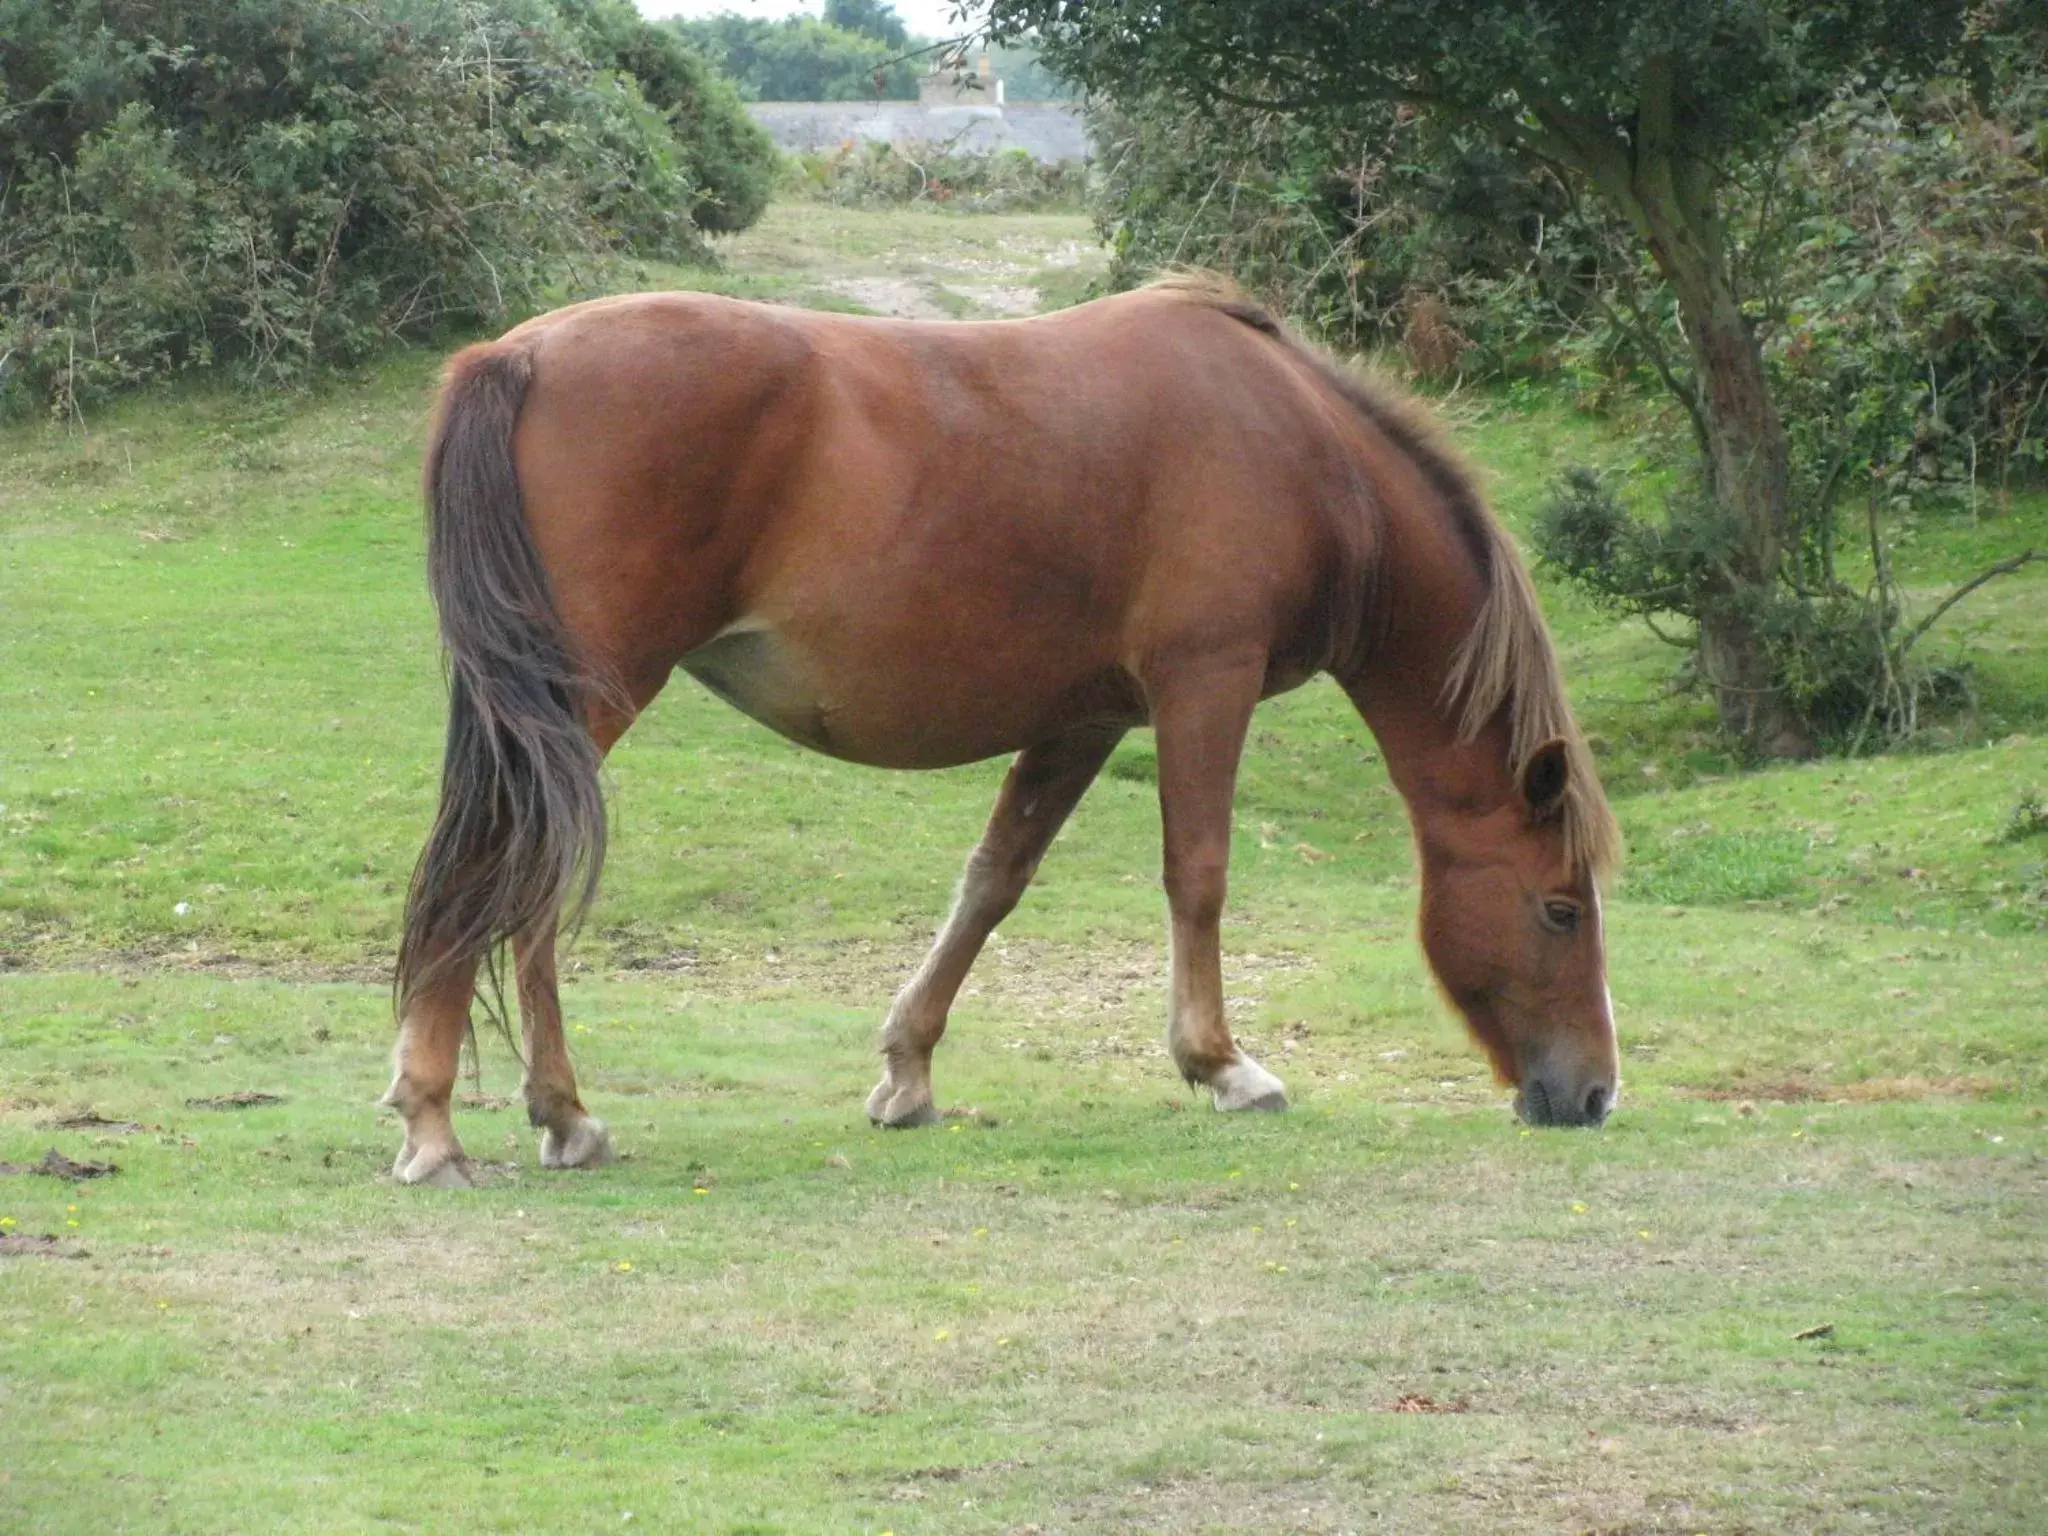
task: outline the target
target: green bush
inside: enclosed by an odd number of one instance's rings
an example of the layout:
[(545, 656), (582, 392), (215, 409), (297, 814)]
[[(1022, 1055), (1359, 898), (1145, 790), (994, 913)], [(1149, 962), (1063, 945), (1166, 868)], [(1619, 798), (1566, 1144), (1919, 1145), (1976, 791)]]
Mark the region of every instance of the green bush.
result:
[(256, 378), (294, 378), (321, 364), (358, 358), (387, 339), (450, 324), (497, 323), (543, 302), (546, 289), (578, 264), (620, 250), (683, 260), (704, 251), (698, 227), (746, 217), (765, 201), (769, 153), (732, 98), (680, 56), (663, 52), (651, 99), (632, 72), (634, 31), (655, 32), (612, 0), (373, 0), (350, 5), (301, 0), (0, 0), (0, 407), (46, 406), (63, 413), (116, 386), (223, 364)]
[(969, 212), (1015, 212), (1079, 206), (1087, 190), (1087, 169), (1074, 163), (1042, 163), (1020, 148), (993, 154), (958, 153), (941, 146), (860, 141), (827, 152), (795, 154), (787, 162), (784, 185), (788, 191), (842, 206), (876, 207), (922, 203)]
[(1823, 469), (1886, 478), (1896, 489), (1935, 486), (1964, 491), (2040, 474), (2048, 459), (2048, 242), (2048, 68), (2039, 57), (2007, 49), (1981, 96), (1957, 79), (1869, 88), (1842, 96), (1805, 134), (1793, 163), (1794, 208), (1781, 272), (1762, 298), (1772, 303), (1771, 360), (1786, 416)]
[(735, 85), (673, 27), (651, 25), (623, 0), (556, 0), (606, 65), (632, 76), (645, 99), (663, 114), (675, 139), (683, 146), (684, 164), (695, 189), (690, 214), (698, 229), (715, 233), (737, 232), (754, 224), (768, 205), (778, 169), (778, 156), (771, 139), (747, 113)]
[(1416, 372), (1430, 377), (1507, 377), (1555, 369), (1562, 347), (1586, 331), (1596, 312), (1589, 290), (1601, 268), (1560, 186), (1523, 176), (1484, 143), (1428, 124), (1391, 106), (1366, 104), (1343, 112), (1283, 114), (1230, 105), (1199, 113), (1164, 95), (1094, 107), (1091, 120), (1104, 175), (1093, 199), (1098, 225), (1112, 250), (1111, 283), (1132, 286), (1170, 265), (1195, 265), (1224, 271), (1324, 341), (1348, 349), (1404, 351)]

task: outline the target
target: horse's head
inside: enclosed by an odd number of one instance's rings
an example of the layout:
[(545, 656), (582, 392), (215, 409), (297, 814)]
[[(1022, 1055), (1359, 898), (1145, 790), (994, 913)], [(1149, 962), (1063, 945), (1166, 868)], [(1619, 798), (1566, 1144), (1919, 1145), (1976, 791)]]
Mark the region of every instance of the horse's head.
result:
[(1618, 1088), (1618, 1050), (1605, 972), (1602, 910), (1594, 874), (1575, 864), (1563, 814), (1575, 757), (1563, 741), (1552, 741), (1529, 757), (1509, 802), (1487, 814), (1435, 822), (1422, 832), (1421, 942), (1439, 981), (1489, 1055), (1500, 1079), (1517, 1087), (1516, 1111), (1531, 1125), (1598, 1125), (1613, 1108)]

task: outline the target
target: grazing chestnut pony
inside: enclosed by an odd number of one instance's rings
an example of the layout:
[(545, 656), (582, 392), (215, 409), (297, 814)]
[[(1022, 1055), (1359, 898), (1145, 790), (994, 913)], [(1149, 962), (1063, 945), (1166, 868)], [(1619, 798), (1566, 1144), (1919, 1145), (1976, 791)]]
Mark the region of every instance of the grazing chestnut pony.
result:
[(390, 1102), (406, 1121), (396, 1175), (409, 1183), (465, 1180), (449, 1102), (481, 960), (509, 939), (525, 1038), (525, 1097), (547, 1167), (599, 1164), (612, 1154), (606, 1130), (581, 1104), (562, 1036), (555, 936), (594, 893), (606, 838), (600, 760), (679, 667), (748, 715), (801, 744), (853, 762), (909, 770), (1017, 753), (936, 943), (888, 1012), (869, 1118), (899, 1128), (935, 1119), (929, 1063), (967, 970), (1123, 733), (1143, 724), (1155, 731), (1171, 936), (1170, 1055), (1225, 1110), (1283, 1108), (1283, 1084), (1239, 1049), (1226, 1026), (1218, 960), (1235, 772), (1254, 705), (1327, 670), (1366, 717), (1410, 811), (1422, 868), (1421, 939), (1434, 971), (1532, 1124), (1597, 1124), (1614, 1104), (1618, 1072), (1597, 888), (1618, 841), (1522, 562), (1461, 469), (1404, 408), (1333, 366), (1220, 281), (1188, 277), (1032, 320), (962, 324), (845, 317), (688, 294), (628, 295), (566, 308), (460, 353), (449, 366), (426, 465), (430, 579), (451, 669), (442, 805), (411, 886), (397, 976), (400, 1022)]

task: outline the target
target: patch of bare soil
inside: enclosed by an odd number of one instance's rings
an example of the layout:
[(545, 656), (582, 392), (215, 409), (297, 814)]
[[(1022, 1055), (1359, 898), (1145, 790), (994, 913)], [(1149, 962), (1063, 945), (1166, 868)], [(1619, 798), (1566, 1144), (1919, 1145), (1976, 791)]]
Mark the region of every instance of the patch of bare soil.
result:
[(825, 284), (827, 291), (851, 300), (878, 314), (900, 318), (944, 320), (952, 317), (932, 299), (923, 286), (912, 280), (877, 276), (835, 278)]
[(264, 979), (295, 983), (355, 983), (388, 986), (392, 976), (391, 962), (317, 962), (295, 957), (265, 958), (196, 947), (151, 947), (105, 950), (80, 950), (56, 943), (14, 951), (0, 960), (0, 969), (45, 973), (56, 972), (127, 976), (156, 975), (200, 975), (225, 979)]
[(62, 1130), (96, 1130), (112, 1134), (124, 1135), (135, 1134), (147, 1129), (160, 1129), (160, 1127), (146, 1127), (140, 1122), (107, 1119), (91, 1109), (81, 1112), (60, 1116), (44, 1122), (44, 1128)]
[(236, 1110), (284, 1103), (283, 1096), (266, 1092), (245, 1090), (223, 1095), (193, 1098), (186, 1100), (188, 1107), (212, 1110)]
[(1459, 1414), (1471, 1412), (1469, 1404), (1462, 1400), (1456, 1400), (1448, 1403), (1440, 1402), (1424, 1394), (1416, 1393), (1405, 1393), (1388, 1405), (1386, 1411), (1398, 1414)]
[(48, 1234), (0, 1233), (0, 1257), (35, 1256), (65, 1259), (82, 1259), (88, 1256), (87, 1251)]
[(1306, 1482), (1248, 1486), (1243, 1480), (1220, 1477), (1170, 1477), (1136, 1483), (1119, 1490), (1085, 1496), (1039, 1525), (1021, 1526), (1022, 1532), (1066, 1536), (1177, 1531), (1285, 1531), (1302, 1536), (1332, 1536), (1358, 1530), (1361, 1524), (1354, 1494)]
[[(1164, 943), (1059, 944), (1035, 939), (1008, 939), (998, 932), (977, 962), (960, 992), (960, 1006), (1020, 1026), (1004, 1043), (1013, 1049), (1046, 1048), (1063, 1057), (1153, 1056), (1160, 1052), (1168, 973)], [(829, 941), (795, 946), (719, 949), (636, 950), (618, 937), (566, 952), (572, 974), (586, 980), (657, 973), (683, 997), (712, 1001), (750, 1000), (789, 994), (830, 996), (883, 1011), (929, 947), (929, 934), (921, 929), (900, 939)], [(200, 975), (302, 982), (389, 983), (388, 966), (314, 965), (291, 959), (264, 961), (231, 954), (119, 952), (95, 956), (51, 955), (51, 968), (91, 973)], [(1313, 970), (1310, 956), (1271, 947), (1254, 952), (1225, 948), (1226, 1007), (1239, 1031), (1265, 1001), (1272, 983)], [(240, 1109), (281, 1100), (243, 1093), (189, 1101), (195, 1109)], [(133, 1123), (80, 1119), (75, 1128), (120, 1131)], [(1081, 1026), (1049, 1029), (1044, 1040), (1033, 1032), (1044, 1026)], [(1254, 1053), (1267, 1043), (1245, 1040)], [(16, 1107), (39, 1107), (21, 1099)]]
[[(1040, 1052), (1065, 1061), (1162, 1057), (1168, 962), (1164, 944), (1126, 943), (1083, 946), (998, 936), (993, 937), (961, 988), (956, 1013), (979, 1014), (998, 1025), (1003, 1049)], [(827, 995), (881, 1012), (915, 969), (927, 946), (922, 935), (898, 941), (855, 940), (754, 951), (682, 950), (622, 957), (621, 970), (672, 974), (680, 997), (708, 1001), (794, 995)], [(1284, 1042), (1257, 1041), (1243, 1031), (1277, 982), (1312, 971), (1313, 958), (1293, 951), (1267, 948), (1256, 952), (1225, 950), (1225, 998), (1231, 1021), (1253, 1053)]]
[(31, 1165), (17, 1165), (0, 1161), (0, 1175), (39, 1175), (58, 1178), (73, 1182), (108, 1176), (118, 1172), (118, 1166), (110, 1162), (86, 1161), (75, 1161), (52, 1146), (39, 1162)]
[[(525, 1267), (535, 1246), (512, 1228), (454, 1237), (421, 1205), (387, 1228), (371, 1225), (328, 1239), (241, 1239), (225, 1248), (164, 1253), (149, 1271), (160, 1294), (202, 1296), (247, 1317), (253, 1338), (277, 1338), (315, 1324), (331, 1346), (347, 1349), (345, 1327), (379, 1323), (476, 1328), (522, 1327), (531, 1322), (529, 1297), (508, 1282)], [(509, 1183), (517, 1171), (514, 1165), (470, 1160), (469, 1171), (479, 1188)]]

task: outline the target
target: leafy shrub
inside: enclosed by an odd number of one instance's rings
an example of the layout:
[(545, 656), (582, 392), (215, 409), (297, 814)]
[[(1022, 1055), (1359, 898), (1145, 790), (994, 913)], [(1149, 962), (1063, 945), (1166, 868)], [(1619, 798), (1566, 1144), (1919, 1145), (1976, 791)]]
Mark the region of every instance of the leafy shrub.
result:
[(784, 182), (789, 191), (841, 206), (874, 207), (923, 203), (970, 212), (1013, 212), (1077, 206), (1086, 193), (1087, 169), (1074, 163), (1042, 163), (1020, 148), (993, 154), (960, 153), (945, 146), (858, 141), (828, 152), (790, 156)]
[(662, 113), (674, 138), (683, 146), (684, 163), (695, 191), (689, 214), (697, 229), (720, 234), (745, 229), (758, 220), (771, 197), (780, 160), (772, 141), (747, 113), (735, 86), (675, 28), (648, 24), (622, 0), (556, 0), (606, 66), (631, 75), (646, 101)]
[(628, 67), (633, 30), (650, 31), (616, 0), (375, 0), (349, 6), (298, 0), (0, 0), (0, 407), (42, 403), (62, 413), (116, 386), (224, 363), (260, 378), (289, 378), (448, 322), (497, 322), (541, 302), (547, 286), (576, 264), (619, 249), (680, 259), (703, 251), (693, 212), (739, 217), (765, 200), (767, 147), (748, 148), (736, 100), (669, 53), (665, 106), (649, 99)]
[(2037, 790), (2024, 791), (2014, 806), (1996, 841), (2003, 843), (2018, 843), (2042, 836), (2048, 836), (2048, 796)]
[(1400, 349), (1423, 377), (1505, 377), (1555, 369), (1562, 345), (1586, 330), (1596, 312), (1589, 293), (1600, 264), (1559, 184), (1533, 181), (1484, 144), (1382, 104), (1325, 113), (1283, 114), (1230, 105), (1195, 114), (1172, 97), (1161, 96), (1096, 106), (1091, 119), (1104, 174), (1093, 198), (1098, 225), (1112, 249), (1111, 283), (1128, 287), (1175, 263), (1220, 269), (1330, 344), (1353, 349)]
[(1904, 487), (1933, 485), (1974, 488), (1979, 481), (2040, 473), (2048, 457), (2048, 244), (2048, 68), (2009, 41), (1982, 102), (1962, 80), (1866, 87), (1840, 97), (1803, 137), (1792, 165), (1793, 209), (1783, 264), (1767, 296), (1774, 304), (1771, 354), (1779, 397), (1812, 458)]
[[(1872, 740), (1900, 740), (1915, 734), (1924, 712), (1968, 702), (1969, 676), (1964, 666), (1927, 664), (1914, 653), (1926, 623), (1909, 625), (1896, 589), (1883, 574), (1865, 590), (1857, 590), (1836, 577), (1831, 551), (1788, 563), (1787, 575), (1806, 568), (1806, 581), (1785, 580), (1741, 594), (1751, 608), (1744, 614), (1764, 653), (1766, 674), (1821, 742), (1853, 750)], [(1688, 645), (1689, 637), (1657, 629), (1660, 616), (1698, 623), (1715, 603), (1731, 601), (1722, 572), (1738, 555), (1741, 533), (1714, 500), (1698, 490), (1671, 496), (1660, 519), (1639, 518), (1625, 508), (1606, 477), (1577, 466), (1564, 472), (1536, 517), (1532, 533), (1539, 558), (1604, 607), (1642, 618), (1675, 644)]]

